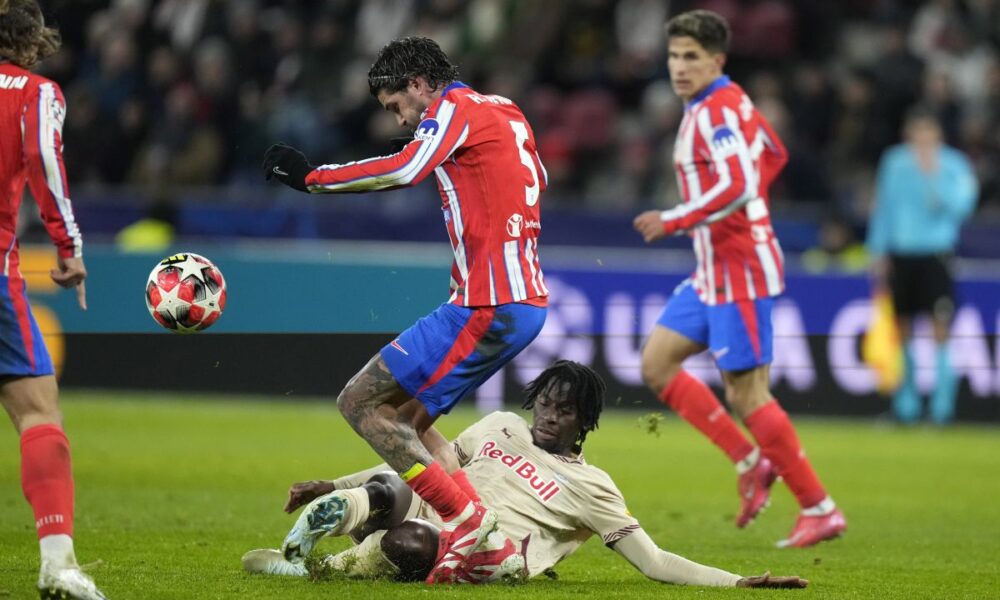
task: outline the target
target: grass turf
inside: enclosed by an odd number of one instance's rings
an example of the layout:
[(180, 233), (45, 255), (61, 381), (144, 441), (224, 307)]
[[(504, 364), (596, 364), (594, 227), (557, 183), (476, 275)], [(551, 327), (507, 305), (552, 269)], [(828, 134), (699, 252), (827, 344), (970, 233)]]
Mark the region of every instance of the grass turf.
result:
[[(795, 574), (811, 579), (810, 589), (797, 591), (691, 589), (650, 582), (595, 537), (557, 567), (559, 580), (540, 578), (522, 586), (429, 589), (421, 585), (338, 580), (321, 582), (250, 575), (241, 571), (239, 558), (246, 549), (277, 546), (293, 520), (280, 511), (288, 484), (298, 480), (331, 477), (373, 465), (375, 455), (349, 430), (330, 402), (106, 393), (64, 393), (62, 403), (72, 444), (77, 490), (76, 549), (81, 562), (101, 561), (91, 572), (111, 599), (230, 599), (285, 598), (494, 597), (498, 595), (539, 599), (567, 597), (696, 598), (736, 597), (869, 598), (987, 598), (1000, 596), (1000, 431), (991, 427), (899, 428), (867, 422), (798, 420), (798, 428), (815, 466), (847, 515), (850, 529), (843, 539), (804, 550), (777, 550), (771, 544), (789, 532), (796, 510), (792, 497), (779, 483), (770, 508), (745, 531), (731, 525), (737, 504), (734, 473), (718, 451), (677, 418), (663, 420), (657, 437), (638, 426), (638, 414), (609, 411), (587, 443), (587, 459), (612, 474), (633, 512), (660, 546), (697, 561), (744, 574)], [(8, 426), (0, 434), (0, 535), (0, 598), (32, 598), (38, 558), (31, 513), (20, 492), (17, 438)], [(439, 422), (443, 433), (452, 436), (476, 417), (471, 411), (459, 411)], [(345, 545), (343, 540), (326, 540), (319, 549), (335, 550)]]

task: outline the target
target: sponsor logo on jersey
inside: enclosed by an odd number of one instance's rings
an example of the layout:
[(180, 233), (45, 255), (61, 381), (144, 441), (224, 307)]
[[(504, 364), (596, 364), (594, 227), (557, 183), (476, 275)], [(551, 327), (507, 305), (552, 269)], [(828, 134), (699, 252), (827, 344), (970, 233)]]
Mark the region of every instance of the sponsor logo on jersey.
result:
[(423, 119), (417, 127), (413, 138), (423, 141), (428, 141), (434, 138), (437, 134), (440, 128), (440, 126), (437, 120), (433, 118)]
[(497, 443), (491, 440), (486, 440), (476, 456), (496, 461), (507, 467), (528, 484), (534, 494), (544, 502), (551, 500), (561, 489), (556, 483), (554, 479), (547, 480), (541, 477), (537, 466), (522, 455), (511, 454), (498, 447)]
[(523, 215), (516, 213), (510, 216), (507, 222), (507, 232), (512, 237), (520, 237), (523, 224)]
[(519, 237), (524, 229), (533, 229), (540, 230), (541, 226), (540, 221), (531, 219), (525, 220), (521, 214), (515, 213), (510, 216), (507, 222), (507, 232), (512, 237)]
[(391, 346), (399, 351), (403, 354), (407, 356), (409, 356), (408, 352), (399, 344), (398, 339), (395, 339), (390, 343), (390, 347)]
[(737, 137), (731, 128), (727, 125), (720, 125), (714, 129), (711, 142), (714, 151), (718, 154), (725, 156), (734, 155), (738, 147)]

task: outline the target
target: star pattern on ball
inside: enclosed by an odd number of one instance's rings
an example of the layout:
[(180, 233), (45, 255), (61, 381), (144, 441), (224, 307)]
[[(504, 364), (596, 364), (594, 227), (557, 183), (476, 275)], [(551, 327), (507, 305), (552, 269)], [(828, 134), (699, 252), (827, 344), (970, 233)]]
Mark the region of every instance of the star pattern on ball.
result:
[(205, 280), (203, 269), (207, 268), (209, 265), (199, 262), (189, 255), (187, 259), (174, 266), (180, 269), (179, 277), (179, 281), (184, 281), (187, 277), (192, 275), (201, 281)]

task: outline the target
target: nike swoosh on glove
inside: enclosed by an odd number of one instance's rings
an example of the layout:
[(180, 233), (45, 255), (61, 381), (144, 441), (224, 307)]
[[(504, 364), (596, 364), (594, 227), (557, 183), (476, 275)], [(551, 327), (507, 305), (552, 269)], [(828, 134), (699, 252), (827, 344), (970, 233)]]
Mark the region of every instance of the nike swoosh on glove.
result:
[(309, 192), (305, 182), (306, 177), (314, 168), (300, 151), (284, 143), (278, 143), (269, 147), (264, 156), (263, 167), (265, 180), (269, 181), (273, 178), (288, 186), (300, 191)]

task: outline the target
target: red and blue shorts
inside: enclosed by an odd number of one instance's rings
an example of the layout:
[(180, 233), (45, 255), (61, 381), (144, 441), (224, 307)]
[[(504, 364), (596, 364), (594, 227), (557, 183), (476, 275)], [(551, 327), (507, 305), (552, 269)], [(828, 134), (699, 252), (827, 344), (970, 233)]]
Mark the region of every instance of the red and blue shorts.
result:
[(21, 277), (13, 278), (0, 275), (0, 376), (37, 376), (54, 374), (54, 369), (39, 328), (31, 312), (26, 291), (25, 281)]
[(657, 323), (709, 348), (720, 370), (725, 371), (745, 371), (772, 362), (773, 335), (771, 317), (774, 298), (750, 299), (716, 305), (707, 305), (701, 301), (690, 280), (686, 280), (676, 290), (659, 318)]
[(512, 302), (501, 306), (469, 308), (446, 303), (427, 316), (421, 319), (381, 349), (381, 355), (400, 386), (423, 403), (431, 416), (448, 413), (455, 404), (478, 387), (525, 348), (538, 335), (544, 324), (547, 308)]

